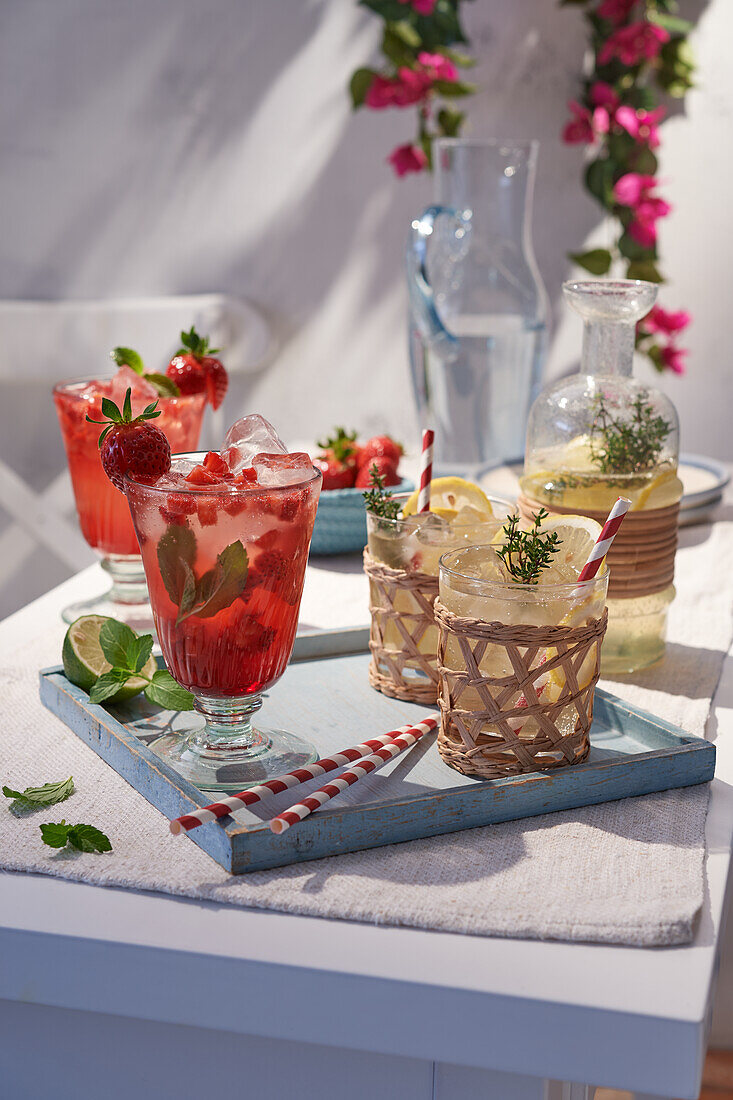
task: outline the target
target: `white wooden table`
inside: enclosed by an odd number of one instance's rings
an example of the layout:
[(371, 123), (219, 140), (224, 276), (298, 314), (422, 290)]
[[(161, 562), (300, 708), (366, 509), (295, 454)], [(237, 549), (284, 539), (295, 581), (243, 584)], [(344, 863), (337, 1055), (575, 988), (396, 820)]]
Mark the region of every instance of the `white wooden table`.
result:
[[(725, 909), (733, 813), (733, 653), (717, 693), (708, 734), (717, 740), (719, 762), (708, 820), (708, 896), (695, 941), (687, 947), (651, 950), (482, 938), (300, 917), (87, 885), (25, 874), (0, 874), (0, 1096), (21, 1100), (51, 1095), (57, 1100), (182, 1097), (218, 1091), (265, 1100), (293, 1097), (360, 1100), (589, 1100), (598, 1084), (631, 1090), (638, 1096), (697, 1098)], [(310, 567), (301, 621), (316, 628), (362, 623), (367, 599), (357, 561), (321, 560)], [(95, 565), (0, 624), (0, 668), (16, 648), (37, 638), (40, 651), (63, 637), (59, 608), (104, 585)], [(12, 720), (0, 702), (1, 728)], [(39, 722), (53, 720), (39, 704)]]

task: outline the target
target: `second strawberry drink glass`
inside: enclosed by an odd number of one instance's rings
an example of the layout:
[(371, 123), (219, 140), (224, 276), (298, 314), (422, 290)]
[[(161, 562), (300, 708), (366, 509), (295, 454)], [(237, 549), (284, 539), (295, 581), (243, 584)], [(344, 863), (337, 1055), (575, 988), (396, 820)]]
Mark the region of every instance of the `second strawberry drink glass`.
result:
[(201, 717), (191, 730), (164, 735), (150, 746), (200, 789), (237, 790), (317, 759), (314, 747), (288, 732), (253, 727), (252, 718), (262, 705), (262, 694), (282, 676), (292, 652), (308, 554), (322, 478), (305, 454), (289, 454), (267, 422), (255, 416), (244, 418), (244, 428), (230, 432), (223, 454), (174, 455), (170, 471), (152, 483), (128, 474), (126, 492), (141, 548), (155, 622), (164, 658), (176, 681), (194, 693), (196, 710)]

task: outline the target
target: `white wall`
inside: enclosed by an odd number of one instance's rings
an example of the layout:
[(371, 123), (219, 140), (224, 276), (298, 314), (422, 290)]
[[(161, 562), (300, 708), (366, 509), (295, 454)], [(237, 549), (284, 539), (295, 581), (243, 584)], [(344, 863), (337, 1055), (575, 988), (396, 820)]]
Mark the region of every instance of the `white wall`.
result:
[[(348, 0), (28, 0), (0, 10), (0, 71), (3, 75), (0, 184), (6, 218), (0, 245), (0, 297), (103, 297), (222, 289), (253, 297), (269, 313), (283, 342), (282, 352), (259, 379), (247, 402), (275, 419), (287, 436), (314, 436), (336, 422), (392, 429), (408, 440), (414, 431), (406, 367), (402, 251), (408, 219), (430, 198), (428, 179), (395, 180), (383, 160), (393, 145), (412, 136), (411, 112), (351, 114), (344, 87), (353, 68), (368, 60), (377, 39), (378, 21)], [(662, 171), (675, 213), (661, 229), (665, 268), (675, 280), (664, 296), (670, 307), (689, 307), (695, 316), (688, 379), (664, 382), (682, 411), (684, 448), (732, 458), (723, 388), (729, 384), (727, 251), (733, 217), (728, 191), (733, 93), (727, 54), (733, 28), (733, 5), (722, 0), (682, 0), (682, 14), (702, 14), (695, 44), (702, 70), (684, 116), (665, 124)], [(466, 20), (481, 63), (475, 74), (482, 91), (470, 104), (473, 135), (538, 136), (542, 142), (534, 234), (538, 259), (560, 321), (548, 371), (567, 369), (579, 348), (579, 321), (561, 321), (559, 282), (570, 273), (564, 252), (579, 247), (599, 222), (599, 211), (579, 188), (582, 152), (562, 145), (558, 137), (585, 47), (580, 13), (544, 0), (478, 0), (465, 4)]]

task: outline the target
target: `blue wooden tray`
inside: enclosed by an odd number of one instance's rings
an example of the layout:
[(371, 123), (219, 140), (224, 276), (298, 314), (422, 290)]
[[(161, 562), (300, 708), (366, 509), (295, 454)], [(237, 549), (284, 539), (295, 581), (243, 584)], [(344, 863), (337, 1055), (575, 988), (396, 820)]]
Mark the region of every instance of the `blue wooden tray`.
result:
[[(324, 777), (192, 831), (188, 836), (226, 869), (236, 874), (514, 819), (710, 781), (714, 774), (715, 746), (597, 689), (589, 759), (581, 765), (489, 781), (470, 779), (442, 764), (433, 734), (279, 837), (270, 831), (265, 821), (325, 782)], [(422, 717), (431, 708), (390, 699), (368, 687), (367, 628), (300, 636), (296, 641), (292, 661), (283, 679), (268, 693), (262, 713), (265, 724), (292, 730), (316, 744), (322, 756)], [(216, 800), (216, 793), (201, 793), (153, 753), (145, 743), (178, 721), (175, 713), (158, 711), (142, 698), (109, 710), (91, 703), (87, 694), (70, 683), (59, 667), (40, 672), (40, 700), (170, 820)]]

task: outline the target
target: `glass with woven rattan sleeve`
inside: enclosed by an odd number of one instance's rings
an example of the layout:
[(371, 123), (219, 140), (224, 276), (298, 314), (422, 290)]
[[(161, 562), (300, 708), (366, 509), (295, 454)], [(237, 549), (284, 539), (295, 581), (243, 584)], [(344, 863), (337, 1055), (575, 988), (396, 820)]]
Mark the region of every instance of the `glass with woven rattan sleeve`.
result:
[(411, 511), (411, 497), (395, 494), (394, 501), (401, 507), (396, 517), (390, 518), (367, 511), (368, 542), (364, 557), (365, 571), (368, 575), (371, 621), (371, 646), (370, 683), (385, 694), (410, 701), (428, 703), (436, 701), (438, 686), (436, 655), (438, 636), (432, 609), (438, 590), (438, 569), (441, 555), (454, 548), (491, 540), (500, 529), (513, 506), (507, 501), (481, 493), (480, 507), (437, 495), (433, 510), (423, 513)]
[(472, 546), (445, 554), (440, 562), (439, 596), (433, 609), (439, 630), (437, 657), (440, 686), (441, 725), (438, 745), (443, 761), (465, 774), (494, 778), (582, 762), (589, 752), (594, 690), (599, 672), (600, 651), (607, 620), (605, 604), (609, 576), (605, 566), (592, 581), (557, 583), (549, 572), (526, 584), (509, 577), (495, 546)]

